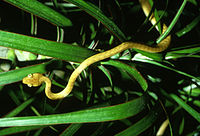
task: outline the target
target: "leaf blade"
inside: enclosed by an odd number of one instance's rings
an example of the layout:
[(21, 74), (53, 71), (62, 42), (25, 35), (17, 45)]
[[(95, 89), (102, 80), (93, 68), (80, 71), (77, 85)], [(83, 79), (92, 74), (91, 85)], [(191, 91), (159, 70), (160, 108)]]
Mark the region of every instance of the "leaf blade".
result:
[(117, 25), (106, 16), (103, 13), (100, 9), (91, 3), (83, 1), (84, 0), (64, 0), (74, 4), (75, 5), (79, 7), (95, 18), (100, 21), (103, 25), (105, 25), (107, 29), (113, 33), (120, 41), (125, 41), (127, 39), (123, 32), (121, 31)]
[(111, 60), (104, 62), (101, 62), (101, 64), (107, 65), (111, 65), (121, 69), (125, 70), (133, 76), (140, 85), (144, 91), (146, 91), (148, 87), (148, 85), (146, 81), (142, 76), (138, 70), (137, 72), (137, 69), (126, 64), (118, 61)]
[(61, 114), (48, 115), (38, 116), (17, 117), (5, 118), (0, 118), (0, 127), (17, 126), (23, 126), (42, 125), (54, 125), (58, 124), (77, 123), (97, 122), (116, 120), (118, 120), (123, 119), (137, 114), (143, 110), (145, 108), (146, 108), (148, 96), (144, 95), (140, 97), (130, 101), (120, 104), (112, 106), (106, 107), (95, 108), (95, 109), (84, 110), (73, 112)]
[(193, 117), (199, 122), (200, 122), (200, 113), (199, 113), (187, 104), (176, 95), (174, 94), (170, 94), (171, 98), (172, 98), (184, 109)]
[(78, 46), (74, 46), (69, 44), (64, 43), (60, 43), (32, 37), (27, 36), (13, 33), (4, 31), (0, 31), (0, 45), (6, 47), (17, 49), (43, 55), (60, 59), (70, 61), (77, 62), (81, 62), (90, 56), (94, 55), (95, 53), (92, 51)]
[(61, 27), (72, 26), (72, 22), (67, 18), (61, 14), (50, 8), (41, 3), (36, 0), (4, 0), (7, 2), (15, 6), (31, 13), (48, 21), (56, 25)]

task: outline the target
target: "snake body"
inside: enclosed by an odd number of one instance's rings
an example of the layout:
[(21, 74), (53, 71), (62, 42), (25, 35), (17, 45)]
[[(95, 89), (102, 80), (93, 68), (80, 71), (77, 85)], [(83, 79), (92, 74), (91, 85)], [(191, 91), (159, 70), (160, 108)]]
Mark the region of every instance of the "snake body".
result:
[[(54, 100), (58, 99), (62, 99), (66, 97), (72, 90), (75, 82), (77, 78), (83, 70), (92, 64), (99, 61), (103, 60), (112, 56), (118, 53), (131, 48), (138, 49), (144, 51), (153, 53), (165, 51), (169, 45), (171, 41), (171, 37), (170, 35), (168, 36), (154, 47), (151, 47), (147, 45), (139, 43), (133, 42), (124, 42), (121, 44), (111, 49), (101, 53), (99, 53), (88, 58), (81, 63), (73, 72), (70, 77), (67, 85), (65, 89), (58, 93), (52, 93), (51, 90), (51, 81), (46, 77), (39, 73), (30, 74), (22, 80), (23, 83), (28, 85), (29, 86), (38, 86), (42, 84), (44, 82), (46, 83), (45, 92), (46, 96), (50, 99)], [(148, 1), (149, 0), (140, 0), (140, 3), (144, 12), (147, 17), (150, 12), (151, 8), (151, 7)], [(156, 24), (156, 20), (152, 13), (149, 19), (153, 25)], [(163, 33), (166, 31), (167, 27), (164, 23), (163, 25), (162, 32)], [(158, 30), (157, 26), (156, 29)]]

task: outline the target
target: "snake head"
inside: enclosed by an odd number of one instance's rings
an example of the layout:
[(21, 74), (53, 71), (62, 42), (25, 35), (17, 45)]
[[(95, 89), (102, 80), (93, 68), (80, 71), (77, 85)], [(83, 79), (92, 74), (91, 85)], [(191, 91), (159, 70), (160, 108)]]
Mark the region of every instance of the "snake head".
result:
[(44, 76), (42, 74), (38, 73), (33, 73), (35, 74), (30, 74), (26, 77), (24, 77), (22, 81), (23, 83), (28, 85), (30, 87), (34, 86), (35, 87), (40, 86), (42, 83), (41, 78)]

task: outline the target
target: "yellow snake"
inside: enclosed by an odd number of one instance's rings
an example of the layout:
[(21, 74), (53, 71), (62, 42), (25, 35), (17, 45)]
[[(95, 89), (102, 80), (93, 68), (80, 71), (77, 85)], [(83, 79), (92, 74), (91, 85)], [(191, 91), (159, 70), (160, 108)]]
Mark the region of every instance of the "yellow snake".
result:
[[(44, 82), (46, 83), (45, 92), (46, 96), (50, 99), (54, 100), (58, 99), (62, 99), (68, 95), (72, 90), (77, 77), (78, 77), (83, 70), (92, 64), (99, 61), (103, 60), (112, 56), (118, 53), (128, 49), (131, 48), (139, 49), (140, 50), (153, 53), (160, 52), (164, 51), (169, 45), (171, 41), (171, 36), (169, 35), (156, 46), (155, 47), (151, 47), (147, 45), (133, 42), (124, 42), (121, 44), (111, 49), (101, 53), (99, 53), (88, 58), (81, 63), (73, 72), (70, 77), (67, 85), (65, 89), (58, 93), (55, 93), (51, 92), (51, 81), (46, 77), (39, 73), (29, 74), (27, 77), (23, 78), (23, 83), (28, 85), (29, 87), (34, 86), (38, 86), (42, 84)], [(143, 10), (146, 16), (150, 13), (151, 7), (148, 1), (149, 0), (139, 0)], [(153, 14), (152, 14), (149, 19), (153, 25), (156, 24), (156, 20)], [(162, 32), (163, 33), (166, 31), (167, 27), (164, 23), (163, 25)], [(157, 26), (156, 29), (158, 30)]]

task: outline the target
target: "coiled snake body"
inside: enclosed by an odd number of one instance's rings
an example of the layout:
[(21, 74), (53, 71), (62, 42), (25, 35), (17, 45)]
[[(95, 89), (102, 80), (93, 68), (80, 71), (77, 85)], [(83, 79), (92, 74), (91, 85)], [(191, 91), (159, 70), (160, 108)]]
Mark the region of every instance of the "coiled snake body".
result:
[[(46, 77), (39, 73), (30, 74), (21, 81), (25, 84), (26, 84), (31, 87), (32, 86), (38, 86), (42, 84), (44, 82), (46, 83), (45, 92), (46, 96), (50, 99), (54, 100), (59, 99), (61, 99), (67, 96), (72, 90), (76, 79), (83, 70), (92, 64), (99, 61), (103, 60), (112, 56), (127, 49), (132, 48), (138, 49), (144, 51), (153, 53), (160, 52), (164, 51), (169, 45), (171, 41), (171, 37), (170, 35), (168, 36), (154, 47), (151, 47), (147, 45), (133, 42), (124, 42), (121, 44), (111, 49), (101, 53), (99, 53), (88, 58), (81, 63), (78, 68), (76, 68), (70, 77), (67, 85), (65, 89), (58, 93), (52, 93), (51, 90), (51, 81)], [(140, 0), (140, 3), (144, 12), (147, 17), (150, 12), (151, 8), (151, 7), (148, 1), (149, 0)], [(150, 18), (150, 20), (153, 25), (156, 24), (156, 21), (153, 15), (151, 15)], [(162, 33), (163, 33), (166, 31), (167, 27), (164, 23)], [(158, 30), (157, 26), (156, 29)]]

